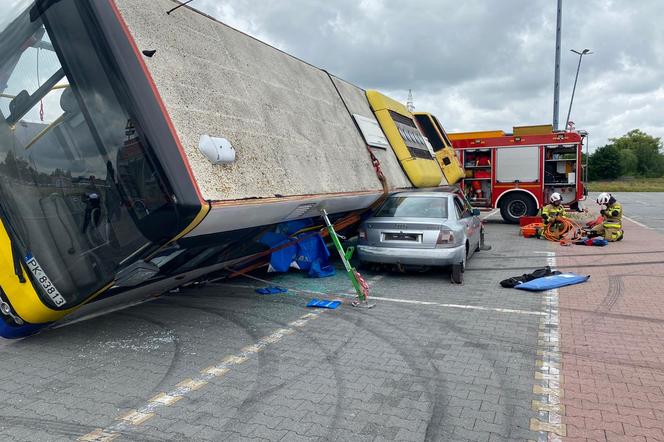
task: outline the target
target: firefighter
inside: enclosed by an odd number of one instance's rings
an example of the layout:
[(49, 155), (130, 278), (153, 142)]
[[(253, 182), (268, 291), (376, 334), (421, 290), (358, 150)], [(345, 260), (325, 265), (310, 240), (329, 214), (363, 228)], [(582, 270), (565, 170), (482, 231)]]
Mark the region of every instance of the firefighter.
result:
[(560, 219), (558, 218), (566, 218), (566, 213), (564, 208), (562, 204), (562, 198), (560, 194), (556, 192), (550, 195), (550, 203), (542, 208), (540, 214), (542, 218), (545, 225), (548, 225), (554, 223)]
[(622, 228), (622, 217), (623, 213), (621, 205), (610, 193), (603, 192), (599, 195), (596, 201), (601, 206), (605, 207), (599, 211), (602, 217), (602, 223), (593, 227), (592, 231), (599, 235), (603, 236), (608, 241), (613, 242), (623, 240), (624, 232)]

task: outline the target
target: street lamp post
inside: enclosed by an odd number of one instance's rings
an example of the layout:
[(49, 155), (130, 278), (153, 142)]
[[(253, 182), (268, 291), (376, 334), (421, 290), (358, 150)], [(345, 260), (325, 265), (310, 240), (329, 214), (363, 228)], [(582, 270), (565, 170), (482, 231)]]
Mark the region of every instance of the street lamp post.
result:
[(566, 122), (565, 130), (567, 130), (569, 126), (571, 112), (575, 91), (579, 74), (580, 67), (583, 55), (587, 55), (592, 54), (591, 50), (586, 48), (581, 52), (577, 51), (573, 49), (570, 51), (579, 55), (579, 59), (576, 74), (572, 93), (568, 112)]
[(557, 5), (557, 14), (556, 37), (555, 59), (554, 70), (554, 92), (553, 115), (553, 130), (558, 132), (559, 114), (560, 70), (560, 58), (561, 40), (562, 18), (562, 0), (558, 0)]
[(585, 144), (585, 161), (584, 172), (583, 177), (584, 183), (588, 184), (588, 172), (589, 144), (589, 133), (585, 130), (579, 130), (578, 132), (581, 137), (582, 137), (583, 141)]

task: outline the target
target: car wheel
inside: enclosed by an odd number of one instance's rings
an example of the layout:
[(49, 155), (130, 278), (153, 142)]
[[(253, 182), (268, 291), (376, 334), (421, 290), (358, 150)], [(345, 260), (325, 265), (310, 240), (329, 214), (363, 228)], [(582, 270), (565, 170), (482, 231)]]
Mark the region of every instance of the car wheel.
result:
[(463, 263), (459, 263), (452, 266), (451, 273), (451, 282), (454, 284), (463, 284), (464, 276), (464, 267)]
[(464, 257), (462, 262), (452, 265), (451, 273), (450, 277), (453, 284), (463, 284), (465, 270), (467, 258), (469, 253), (468, 244), (466, 244), (466, 253)]

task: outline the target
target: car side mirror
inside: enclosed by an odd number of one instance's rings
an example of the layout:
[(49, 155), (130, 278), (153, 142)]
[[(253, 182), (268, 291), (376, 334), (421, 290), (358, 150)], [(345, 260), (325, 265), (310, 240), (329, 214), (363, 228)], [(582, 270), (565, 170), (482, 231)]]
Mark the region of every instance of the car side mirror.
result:
[(480, 210), (476, 208), (475, 208), (473, 209), (472, 210), (472, 215), (475, 216), (480, 216)]

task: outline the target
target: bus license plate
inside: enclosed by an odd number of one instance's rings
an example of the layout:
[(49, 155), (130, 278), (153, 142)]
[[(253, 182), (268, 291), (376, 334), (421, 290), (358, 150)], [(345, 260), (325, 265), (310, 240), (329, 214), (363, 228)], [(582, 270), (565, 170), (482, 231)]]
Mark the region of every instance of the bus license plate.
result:
[(25, 261), (28, 268), (32, 273), (35, 279), (47, 295), (54, 303), (58, 307), (64, 305), (66, 301), (53, 284), (41, 267), (36, 259), (32, 256), (28, 255)]

